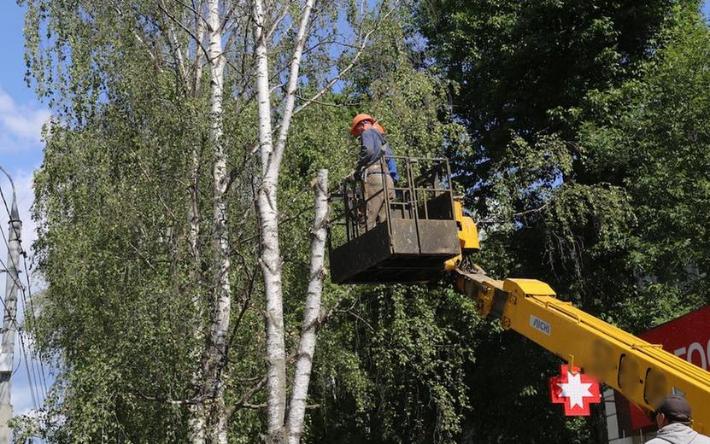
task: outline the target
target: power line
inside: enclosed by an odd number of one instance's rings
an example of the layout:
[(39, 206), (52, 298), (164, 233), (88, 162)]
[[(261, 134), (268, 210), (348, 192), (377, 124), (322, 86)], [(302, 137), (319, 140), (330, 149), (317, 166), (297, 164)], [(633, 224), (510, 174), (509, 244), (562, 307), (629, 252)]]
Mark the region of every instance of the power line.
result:
[(30, 391), (32, 396), (33, 405), (36, 411), (38, 409), (37, 398), (35, 392), (35, 387), (30, 373), (27, 354), (25, 349), (24, 340), (24, 334), (19, 335), (20, 340), (21, 348), (22, 355), (24, 356), (25, 366), (26, 371), (28, 378), (28, 382), (30, 387)]
[[(36, 373), (35, 364), (36, 358), (33, 352), (33, 347), (29, 347), (29, 354), (30, 360), (29, 365), (32, 371), (33, 377), (34, 375), (36, 382), (38, 379)], [(28, 312), (27, 311), (27, 298), (24, 291), (21, 293), (23, 309), (24, 313)], [(21, 344), (24, 344), (24, 341), (22, 339), (23, 335), (26, 335), (24, 328), (23, 329), (19, 329)], [(43, 397), (47, 395), (43, 394)]]
[[(27, 256), (22, 245), (21, 240), (20, 242), (21, 252), (23, 259), (25, 274), (29, 296), (30, 306), (30, 315), (33, 325), (36, 325), (36, 320), (33, 301), (33, 297), (31, 287), (29, 270), (27, 264)], [(38, 352), (37, 355), (37, 360), (39, 364), (40, 368), (40, 373), (42, 381), (42, 385), (44, 390), (44, 395), (46, 399), (48, 388), (45, 377), (45, 372), (42, 357)]]
[[(34, 363), (35, 359), (41, 363), (40, 358), (35, 358), (31, 347), (29, 353), (25, 350), (23, 337), (26, 333), (19, 323), (15, 312), (15, 315), (10, 317), (10, 321), (14, 324), (18, 331), (20, 338), (22, 348), (22, 352), (25, 358), (28, 376), (33, 396), (33, 401), (36, 409), (37, 403), (35, 399), (36, 397), (35, 392), (37, 391), (31, 375), (34, 375), (34, 379), (38, 379)], [(27, 312), (27, 290), (31, 291), (29, 276), (27, 276), (28, 287), (24, 286), (19, 278), (10, 273), (6, 263), (0, 257), (0, 263), (7, 272), (6, 276), (12, 279), (15, 285), (20, 291), (23, 308), (25, 313)], [(0, 234), (8, 250), (10, 249), (9, 242), (4, 231), (0, 226)], [(25, 256), (24, 251), (22, 247), (21, 236), (18, 236), (18, 243), (24, 259)], [(0, 298), (5, 313), (10, 313), (5, 303), (4, 299)], [(11, 257), (11, 262), (18, 275), (20, 271), (17, 265)], [(43, 387), (43, 399), (47, 395), (46, 381)], [(5, 203), (4, 194), (0, 188), (0, 194)], [(26, 258), (25, 260), (24, 266), (27, 274)], [(30, 306), (32, 306), (31, 297), (30, 295)], [(9, 214), (11, 221), (13, 215)], [(44, 373), (41, 378), (44, 380)], [(7, 204), (5, 205), (7, 211)], [(42, 366), (42, 372), (44, 371)]]
[(22, 340), (23, 336), (28, 340), (27, 352), (30, 358), (29, 366), (31, 370), (32, 376), (34, 379), (35, 390), (36, 390), (38, 394), (37, 398), (40, 405), (42, 400), (46, 399), (46, 391), (39, 380), (38, 371), (36, 363), (37, 359), (33, 349), (32, 344), (29, 337), (23, 330), (20, 333), (21, 340), (21, 344), (25, 342)]
[[(19, 266), (12, 254), (8, 256), (15, 273), (11, 273), (6, 264), (0, 260), (7, 273), (13, 281), (16, 288), (20, 290), (22, 304), (25, 315), (29, 310), (29, 318), (33, 325), (36, 325), (29, 270), (27, 263), (27, 255), (23, 247), (20, 226), (16, 226), (14, 222), (22, 223), (17, 213), (15, 188), (11, 176), (0, 165), (0, 170), (8, 177), (13, 189), (13, 206), (11, 210), (1, 186), (0, 189), (0, 196), (10, 221), (10, 226), (13, 231), (19, 252), (23, 257), (23, 264), (27, 286), (23, 285), (19, 277)], [(27, 333), (18, 324), (16, 311), (14, 315), (9, 316), (10, 322), (14, 324), (19, 334), (21, 354), (20, 361), (24, 358), (25, 368), (34, 408), (38, 408), (38, 402), (47, 397), (47, 387), (42, 360), (40, 356), (36, 354), (27, 336), (28, 344), (24, 344)], [(9, 252), (10, 251), (9, 232), (7, 236), (0, 226), (0, 234)], [(21, 365), (18, 361), (18, 367), (11, 370), (11, 375), (16, 373)], [(6, 313), (10, 314), (4, 300), (1, 300)], [(35, 365), (36, 360), (40, 368)]]

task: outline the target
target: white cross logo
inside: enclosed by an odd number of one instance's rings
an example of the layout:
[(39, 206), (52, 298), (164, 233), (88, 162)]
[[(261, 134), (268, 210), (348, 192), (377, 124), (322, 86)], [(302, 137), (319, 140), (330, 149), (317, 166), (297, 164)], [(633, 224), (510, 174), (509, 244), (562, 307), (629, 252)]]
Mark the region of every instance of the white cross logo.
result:
[(581, 373), (576, 373), (568, 372), (568, 381), (565, 383), (556, 383), (562, 390), (561, 397), (569, 398), (570, 406), (573, 407), (577, 406), (584, 407), (584, 397), (592, 397), (593, 395), (590, 391), (591, 383), (583, 383), (581, 380)]

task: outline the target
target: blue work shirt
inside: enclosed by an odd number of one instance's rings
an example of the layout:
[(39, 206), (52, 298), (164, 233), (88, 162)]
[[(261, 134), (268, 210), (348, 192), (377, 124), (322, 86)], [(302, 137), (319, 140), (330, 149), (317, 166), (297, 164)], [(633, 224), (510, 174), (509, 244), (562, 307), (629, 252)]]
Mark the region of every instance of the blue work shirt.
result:
[(356, 170), (360, 171), (378, 160), (382, 154), (382, 147), (385, 143), (381, 134), (375, 128), (369, 128), (360, 134), (360, 151), (358, 160)]
[[(355, 169), (359, 174), (370, 165), (378, 161), (382, 155), (389, 156), (393, 155), (382, 134), (374, 128), (370, 128), (362, 132), (360, 138), (361, 146), (358, 161)], [(395, 181), (398, 179), (397, 169), (393, 159), (389, 158), (387, 162), (391, 175)], [(383, 147), (386, 147), (384, 154)]]

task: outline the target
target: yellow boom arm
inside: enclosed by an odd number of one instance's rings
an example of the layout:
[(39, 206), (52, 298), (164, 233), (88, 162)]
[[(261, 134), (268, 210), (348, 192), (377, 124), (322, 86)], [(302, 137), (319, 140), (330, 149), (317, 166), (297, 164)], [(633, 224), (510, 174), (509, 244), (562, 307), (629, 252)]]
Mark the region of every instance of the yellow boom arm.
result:
[(664, 396), (672, 392), (683, 394), (692, 406), (694, 420), (693, 428), (702, 433), (710, 431), (710, 373), (662, 349), (660, 345), (651, 344), (588, 314), (566, 302), (557, 299), (554, 292), (547, 284), (537, 280), (519, 279), (494, 280), (481, 273), (467, 273), (457, 269), (457, 286), (460, 291), (476, 300), (483, 315), (498, 318), (504, 328), (514, 330), (611, 387), (617, 390), (632, 402), (649, 410)]

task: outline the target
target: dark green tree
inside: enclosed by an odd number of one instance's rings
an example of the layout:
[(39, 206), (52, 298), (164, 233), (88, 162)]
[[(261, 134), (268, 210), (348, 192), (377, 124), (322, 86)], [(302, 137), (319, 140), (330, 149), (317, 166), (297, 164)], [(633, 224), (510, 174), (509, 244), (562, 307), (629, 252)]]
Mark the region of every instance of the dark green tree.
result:
[(619, 87), (603, 92), (596, 91), (589, 94), (583, 106), (584, 116), (580, 125), (579, 142), (585, 149), (584, 163), (580, 163), (579, 174), (589, 181), (607, 181), (623, 187), (629, 197), (629, 204), (639, 220), (631, 234), (625, 271), (634, 277), (636, 297), (619, 299), (624, 308), (616, 318), (627, 328), (641, 330), (670, 319), (709, 302), (707, 269), (710, 258), (707, 231), (710, 200), (708, 170), (710, 166), (708, 122), (709, 82), (707, 56), (710, 50), (710, 28), (695, 9), (676, 8), (673, 21), (657, 39), (665, 45), (652, 61), (645, 64), (639, 79), (627, 81)]
[[(471, 152), (452, 151), (471, 206), (475, 208), (485, 238), (478, 262), (496, 277), (532, 277), (548, 281), (563, 298), (570, 299), (586, 310), (636, 331), (700, 305), (704, 297), (694, 289), (705, 284), (699, 265), (708, 257), (702, 236), (708, 218), (701, 212), (689, 221), (697, 221), (680, 229), (676, 214), (691, 214), (682, 197), (703, 208), (705, 182), (696, 171), (707, 171), (706, 149), (692, 149), (702, 140), (704, 89), (702, 76), (690, 76), (703, 62), (689, 54), (701, 54), (707, 25), (700, 19), (697, 2), (531, 2), (445, 1), (418, 2), (419, 24), (429, 43), (430, 65), (457, 85), (451, 90), (454, 113), (466, 125), (473, 148)], [(471, 435), (485, 442), (581, 442), (604, 440), (597, 423), (568, 422), (566, 429), (546, 399), (544, 381), (560, 362), (516, 337), (487, 337), (476, 349), (477, 365), (470, 369), (470, 399), (475, 412), (466, 424)], [(676, 119), (659, 104), (679, 93), (693, 99), (673, 106), (693, 106), (694, 110)], [(676, 247), (684, 243), (693, 245), (688, 259)], [(497, 378), (507, 380), (504, 387), (485, 383)], [(536, 424), (558, 432), (552, 436)], [(666, 85), (672, 77), (683, 81)], [(678, 154), (666, 146), (672, 141)], [(667, 195), (673, 189), (680, 199)]]

